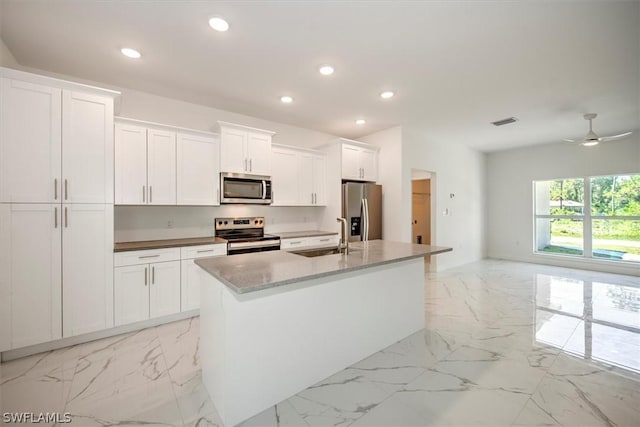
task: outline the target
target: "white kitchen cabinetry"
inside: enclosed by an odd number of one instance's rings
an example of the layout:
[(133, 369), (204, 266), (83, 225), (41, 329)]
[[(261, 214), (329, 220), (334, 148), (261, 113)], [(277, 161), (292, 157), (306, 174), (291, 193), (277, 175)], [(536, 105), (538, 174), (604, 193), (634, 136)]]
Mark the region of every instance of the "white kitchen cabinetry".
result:
[(271, 143), (274, 132), (223, 122), (218, 122), (220, 130), (220, 139), (221, 143), (220, 150), (221, 161), (220, 168), (222, 172), (264, 175), (271, 175)]
[(117, 121), (115, 128), (115, 204), (160, 205), (176, 205), (176, 133)]
[(2, 78), (1, 86), (0, 117), (1, 126), (0, 143), (0, 202), (53, 203), (63, 201), (71, 203), (113, 203), (113, 98), (72, 90), (56, 88), (14, 79)]
[(59, 205), (49, 204), (0, 204), (0, 351), (36, 344), (61, 338), (62, 334), (61, 309), (61, 287), (62, 283), (61, 266), (61, 210)]
[(62, 210), (61, 224), (62, 228), (63, 268), (63, 336), (67, 337), (101, 330), (113, 327), (113, 243), (114, 239), (113, 218), (113, 205), (97, 204), (64, 204)]
[(335, 235), (318, 236), (295, 238), (289, 238), (281, 239), (281, 250), (294, 250), (329, 247), (337, 247), (339, 242), (339, 238), (337, 234)]
[(342, 143), (341, 151), (342, 157), (342, 179), (374, 182), (377, 181), (378, 175), (377, 164), (378, 166), (377, 155), (377, 150), (374, 148), (364, 147), (365, 144), (343, 139), (339, 139)]
[(273, 172), (272, 176), (273, 206), (319, 206), (326, 205), (326, 154), (317, 151), (285, 146), (274, 145), (272, 150)]
[(217, 244), (185, 247), (181, 248), (181, 311), (188, 311), (200, 308), (200, 286), (206, 280), (207, 272), (195, 264), (194, 260), (200, 258), (226, 255), (226, 244)]
[(177, 133), (177, 205), (219, 206), (220, 172), (219, 160), (220, 156), (220, 144), (217, 137), (182, 133)]
[(114, 322), (116, 326), (180, 312), (180, 252), (179, 248), (122, 252), (116, 253), (114, 257)]

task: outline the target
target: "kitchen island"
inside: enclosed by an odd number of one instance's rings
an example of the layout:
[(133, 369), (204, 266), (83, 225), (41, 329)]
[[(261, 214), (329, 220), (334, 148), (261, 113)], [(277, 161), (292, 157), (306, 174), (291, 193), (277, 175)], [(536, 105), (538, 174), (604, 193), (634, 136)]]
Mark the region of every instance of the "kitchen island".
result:
[(384, 348), (424, 327), (424, 256), (448, 252), (450, 248), (377, 240), (351, 244), (349, 255), (336, 254), (310, 257), (283, 251), (274, 251), (195, 260), (209, 274), (202, 286), (200, 347), (203, 381), (225, 425), (233, 426), (350, 365)]

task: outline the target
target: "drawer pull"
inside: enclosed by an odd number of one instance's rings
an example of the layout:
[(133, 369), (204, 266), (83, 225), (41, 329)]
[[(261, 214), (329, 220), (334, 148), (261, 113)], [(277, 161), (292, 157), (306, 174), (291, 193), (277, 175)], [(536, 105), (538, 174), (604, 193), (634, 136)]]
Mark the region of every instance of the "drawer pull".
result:
[(300, 241), (296, 241), (298, 242), (290, 242), (291, 245), (301, 244), (302, 242)]
[(149, 268), (145, 267), (144, 272), (144, 285), (147, 286), (148, 276), (148, 269)]
[(197, 253), (203, 253), (214, 252), (214, 249), (210, 249), (206, 250), (198, 250)]
[(154, 255), (139, 256), (138, 258), (141, 259), (151, 258), (155, 258), (161, 256), (158, 254)]
[(332, 240), (328, 238), (327, 238), (325, 239), (320, 239), (321, 242), (328, 242)]

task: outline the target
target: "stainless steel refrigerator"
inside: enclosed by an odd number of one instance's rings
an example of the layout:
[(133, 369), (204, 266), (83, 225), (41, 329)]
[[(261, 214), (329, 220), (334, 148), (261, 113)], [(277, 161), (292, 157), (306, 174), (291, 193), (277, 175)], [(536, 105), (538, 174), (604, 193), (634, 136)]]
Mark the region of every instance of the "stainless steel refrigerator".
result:
[(363, 183), (344, 183), (342, 186), (342, 216), (347, 219), (349, 226), (349, 241), (356, 241), (382, 239), (382, 185)]

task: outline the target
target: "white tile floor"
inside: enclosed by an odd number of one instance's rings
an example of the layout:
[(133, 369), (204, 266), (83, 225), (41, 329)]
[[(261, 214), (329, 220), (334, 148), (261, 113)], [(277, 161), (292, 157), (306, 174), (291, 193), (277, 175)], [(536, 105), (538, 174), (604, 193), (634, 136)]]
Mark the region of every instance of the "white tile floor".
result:
[[(640, 426), (640, 278), (526, 264), (486, 260), (442, 273), (426, 273), (426, 329), (407, 338), (309, 388), (243, 423), (242, 426), (459, 426), (503, 426), (566, 425)], [(0, 364), (0, 415), (5, 412), (70, 412), (74, 426), (215, 426), (221, 423), (200, 379), (197, 318)]]

